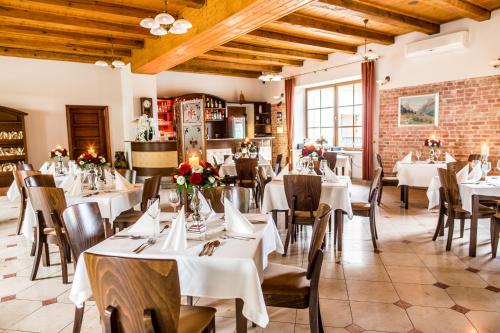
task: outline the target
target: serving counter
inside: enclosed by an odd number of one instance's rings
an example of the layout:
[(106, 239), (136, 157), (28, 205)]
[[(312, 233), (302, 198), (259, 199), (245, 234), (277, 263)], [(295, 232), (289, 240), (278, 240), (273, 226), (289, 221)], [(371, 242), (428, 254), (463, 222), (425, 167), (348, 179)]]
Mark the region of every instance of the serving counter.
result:
[(132, 169), (136, 171), (138, 177), (147, 177), (156, 175), (167, 176), (171, 176), (174, 170), (178, 165), (177, 142), (176, 140), (166, 140), (162, 141), (153, 141), (145, 142), (131, 141), (131, 159)]

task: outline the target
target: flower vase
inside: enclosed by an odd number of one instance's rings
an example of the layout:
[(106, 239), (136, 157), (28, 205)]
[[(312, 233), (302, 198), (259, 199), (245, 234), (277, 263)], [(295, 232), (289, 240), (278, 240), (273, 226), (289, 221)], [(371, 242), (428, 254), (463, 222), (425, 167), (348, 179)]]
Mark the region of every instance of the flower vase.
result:
[(94, 191), (98, 189), (98, 186), (97, 186), (99, 179), (98, 181), (98, 177), (96, 167), (95, 165), (89, 165), (86, 170), (86, 177), (88, 185), (88, 190)]
[(308, 174), (315, 174), (314, 167), (314, 161), (312, 157), (313, 156), (310, 156), (307, 163), (307, 170)]
[(65, 159), (61, 156), (57, 156), (57, 159), (55, 167), (56, 175), (64, 175), (64, 168), (63, 159)]
[(250, 158), (256, 158), (258, 154), (259, 153), (255, 152), (250, 151), (249, 154)]
[(201, 205), (200, 194), (200, 190), (198, 186), (192, 186), (192, 193), (191, 198), (190, 207), (193, 213), (192, 214), (193, 223), (189, 229), (189, 231), (202, 234), (206, 232), (206, 227), (201, 217), (200, 212)]
[(429, 156), (429, 162), (430, 164), (434, 164), (435, 162), (435, 151), (434, 147), (430, 147)]

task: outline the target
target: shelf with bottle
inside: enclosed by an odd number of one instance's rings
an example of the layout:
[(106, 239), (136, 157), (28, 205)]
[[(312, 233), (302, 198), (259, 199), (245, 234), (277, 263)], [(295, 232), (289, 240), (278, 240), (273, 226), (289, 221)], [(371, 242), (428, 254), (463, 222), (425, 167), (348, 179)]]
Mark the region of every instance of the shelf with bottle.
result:
[(222, 100), (214, 97), (212, 96), (205, 96), (204, 107), (206, 109), (224, 109), (225, 107), (225, 101)]
[(226, 110), (224, 109), (205, 109), (205, 121), (224, 121), (226, 118)]

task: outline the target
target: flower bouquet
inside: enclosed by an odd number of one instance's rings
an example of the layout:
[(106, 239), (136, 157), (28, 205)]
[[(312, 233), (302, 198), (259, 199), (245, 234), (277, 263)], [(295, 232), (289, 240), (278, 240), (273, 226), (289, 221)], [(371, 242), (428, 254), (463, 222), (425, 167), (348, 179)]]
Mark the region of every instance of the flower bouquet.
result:
[(252, 158), (253, 158), (257, 157), (258, 149), (256, 145), (248, 138), (247, 138), (243, 141), (242, 141), (240, 145), (242, 154), (246, 155), (247, 154)]
[(95, 153), (89, 152), (84, 152), (78, 157), (76, 161), (77, 165), (80, 169), (86, 169), (90, 167), (94, 167), (103, 166), (106, 164), (106, 159), (105, 157), (94, 152)]
[(429, 147), (429, 163), (433, 164), (435, 161), (435, 149), (441, 147), (441, 141), (436, 139), (433, 137), (429, 138), (431, 139), (426, 139), (424, 142), (424, 146)]
[(301, 153), (301, 157), (317, 158), (323, 155), (323, 150), (321, 147), (317, 147), (313, 144), (307, 144), (309, 145), (305, 145)]
[(67, 149), (59, 145), (58, 144), (55, 148), (50, 151), (50, 159), (54, 159), (57, 160), (55, 168), (56, 174), (61, 175), (65, 174), (64, 173), (64, 166), (63, 162), (64, 158), (68, 156), (68, 152)]

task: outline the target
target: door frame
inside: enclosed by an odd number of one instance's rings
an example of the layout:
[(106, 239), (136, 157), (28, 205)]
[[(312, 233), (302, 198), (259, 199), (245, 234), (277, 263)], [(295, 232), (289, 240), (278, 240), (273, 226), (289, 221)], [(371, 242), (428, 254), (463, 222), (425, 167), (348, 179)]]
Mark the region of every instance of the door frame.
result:
[[(83, 105), (66, 105), (66, 120), (67, 124), (68, 140), (69, 152), (73, 153), (73, 143), (71, 138), (72, 136), (72, 130), (70, 122), (70, 117), (71, 109), (78, 108), (84, 108), (94, 110), (102, 110), (104, 117), (105, 134), (106, 150), (107, 161), (112, 167), (112, 160), (110, 140), (109, 115), (108, 106)], [(77, 157), (72, 157), (76, 160)]]

